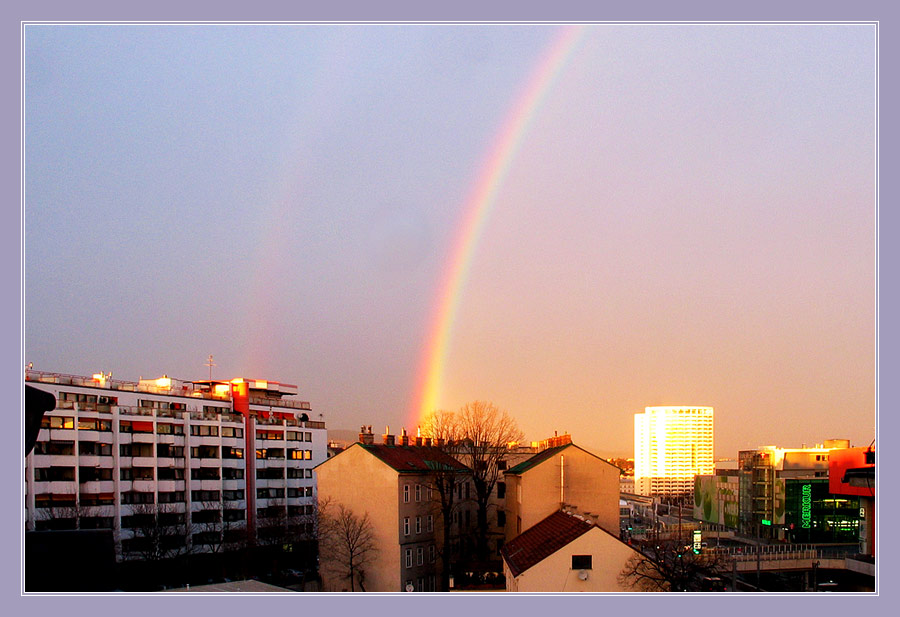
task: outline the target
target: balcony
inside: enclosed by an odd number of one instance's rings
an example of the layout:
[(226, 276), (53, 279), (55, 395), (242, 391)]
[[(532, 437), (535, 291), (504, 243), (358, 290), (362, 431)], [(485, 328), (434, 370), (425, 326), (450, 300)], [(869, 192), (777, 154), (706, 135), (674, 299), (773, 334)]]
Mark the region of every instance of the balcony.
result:
[(160, 492), (173, 492), (186, 490), (184, 480), (157, 480), (157, 490)]
[(149, 456), (133, 456), (132, 459), (132, 467), (156, 467), (156, 461), (155, 457)]
[(139, 433), (135, 432), (137, 433), (132, 433), (132, 443), (148, 443), (152, 444), (156, 442), (156, 435), (153, 433)]
[(132, 481), (132, 491), (142, 493), (150, 493), (154, 492), (155, 488), (155, 481), (151, 479), (140, 479)]
[(92, 495), (97, 494), (107, 494), (115, 492), (115, 484), (113, 480), (96, 480), (94, 481), (89, 481), (82, 483), (80, 490), (81, 494), (88, 494)]
[(75, 429), (49, 428), (49, 439), (52, 441), (75, 441), (77, 432)]

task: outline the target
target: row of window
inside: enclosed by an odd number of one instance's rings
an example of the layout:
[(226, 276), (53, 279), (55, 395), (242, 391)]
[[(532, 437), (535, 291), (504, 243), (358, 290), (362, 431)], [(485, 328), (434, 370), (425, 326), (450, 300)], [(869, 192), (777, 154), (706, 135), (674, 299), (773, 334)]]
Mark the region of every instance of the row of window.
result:
[[(418, 502), (422, 501), (424, 496), (426, 501), (431, 501), (433, 497), (433, 491), (432, 487), (419, 484), (415, 484), (414, 487), (415, 501)], [(409, 503), (411, 498), (411, 485), (407, 484), (403, 486), (403, 499), (404, 503)]]
[(413, 580), (409, 578), (406, 582), (405, 587), (406, 591), (419, 592), (432, 592), (436, 591), (436, 577), (432, 575), (427, 577), (418, 577), (416, 585), (413, 584)]
[[(424, 564), (424, 547), (420, 546), (416, 548), (415, 553), (416, 558), (415, 563), (416, 565), (420, 566)], [(405, 548), (405, 567), (409, 568), (413, 567), (413, 548)], [(434, 563), (436, 559), (436, 549), (434, 544), (428, 546), (428, 557), (429, 563)]]
[[(403, 536), (409, 536), (411, 531), (411, 521), (410, 517), (404, 517), (403, 522)], [(415, 519), (415, 533), (420, 535), (423, 531), (423, 517), (417, 516)], [(433, 516), (428, 514), (425, 518), (425, 532), (433, 532)]]

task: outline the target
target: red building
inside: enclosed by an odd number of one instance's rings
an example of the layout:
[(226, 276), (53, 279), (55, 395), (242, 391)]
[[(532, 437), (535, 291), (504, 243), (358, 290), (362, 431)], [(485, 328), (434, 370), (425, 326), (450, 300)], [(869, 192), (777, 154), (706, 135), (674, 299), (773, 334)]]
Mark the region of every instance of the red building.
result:
[(875, 450), (872, 446), (867, 448), (857, 447), (832, 450), (829, 455), (829, 491), (833, 494), (858, 496), (860, 500), (860, 553), (875, 557)]

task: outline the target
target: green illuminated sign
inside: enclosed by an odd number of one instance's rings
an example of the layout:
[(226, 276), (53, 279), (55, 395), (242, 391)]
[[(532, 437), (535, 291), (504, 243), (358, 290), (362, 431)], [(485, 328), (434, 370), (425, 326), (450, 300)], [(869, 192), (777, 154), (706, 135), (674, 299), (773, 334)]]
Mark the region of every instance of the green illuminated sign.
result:
[(807, 529), (811, 527), (811, 484), (804, 484), (801, 488), (801, 527)]
[(769, 526), (773, 523), (769, 520), (767, 519), (762, 519), (761, 521), (762, 525)]

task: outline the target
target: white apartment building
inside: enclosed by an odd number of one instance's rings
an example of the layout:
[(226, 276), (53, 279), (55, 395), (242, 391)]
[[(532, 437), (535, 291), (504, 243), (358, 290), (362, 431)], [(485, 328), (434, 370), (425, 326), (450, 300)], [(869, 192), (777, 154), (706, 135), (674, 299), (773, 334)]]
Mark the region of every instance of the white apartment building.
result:
[(26, 370), (25, 383), (54, 395), (56, 408), (45, 413), (35, 449), (25, 457), (25, 529), (112, 529), (119, 558), (136, 557), (142, 534), (138, 530), (150, 514), (183, 531), (177, 540), (193, 550), (216, 550), (211, 546), (228, 542), (227, 533), (246, 538), (248, 534), (261, 541), (274, 524), (308, 525), (308, 533), (313, 531), (316, 497), (316, 476), (313, 468), (326, 460), (327, 435), (324, 422), (310, 420), (310, 403), (289, 398), (297, 394), (297, 386), (268, 381), (238, 378), (230, 381), (181, 381), (167, 377), (132, 382), (113, 380), (102, 372), (89, 377)]
[(713, 441), (713, 408), (693, 406), (660, 406), (645, 408), (645, 412), (635, 414), (634, 434), (635, 444), (634, 455), (635, 461), (634, 476), (635, 492), (640, 495), (682, 495), (692, 492), (694, 484), (694, 475), (714, 474)]

